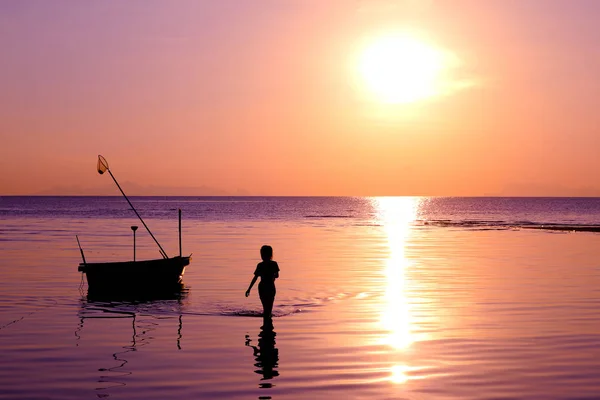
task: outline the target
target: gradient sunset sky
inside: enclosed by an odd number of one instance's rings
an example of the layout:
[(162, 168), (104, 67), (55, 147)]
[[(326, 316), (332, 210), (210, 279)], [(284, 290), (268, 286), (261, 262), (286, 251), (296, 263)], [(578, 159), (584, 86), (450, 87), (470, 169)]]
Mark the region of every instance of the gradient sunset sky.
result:
[[(297, 0), (57, 1), (1, 0), (0, 5), (0, 194), (119, 194), (109, 177), (96, 174), (96, 155), (104, 155), (127, 194), (382, 195), (600, 195), (600, 30), (598, 26), (600, 0), (521, 0), (371, 1)], [(370, 92), (357, 68), (370, 43), (400, 32), (446, 57), (435, 94), (415, 101), (390, 102)]]

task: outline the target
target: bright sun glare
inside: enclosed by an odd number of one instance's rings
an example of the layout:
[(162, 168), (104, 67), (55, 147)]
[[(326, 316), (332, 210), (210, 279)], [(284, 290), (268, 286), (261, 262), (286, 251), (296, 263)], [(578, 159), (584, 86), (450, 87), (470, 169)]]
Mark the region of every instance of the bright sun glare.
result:
[(408, 103), (434, 96), (440, 91), (440, 73), (445, 68), (443, 53), (431, 46), (410, 36), (397, 34), (389, 34), (378, 38), (368, 44), (359, 57), (358, 64), (359, 75), (367, 90), (373, 94), (378, 101), (389, 103)]

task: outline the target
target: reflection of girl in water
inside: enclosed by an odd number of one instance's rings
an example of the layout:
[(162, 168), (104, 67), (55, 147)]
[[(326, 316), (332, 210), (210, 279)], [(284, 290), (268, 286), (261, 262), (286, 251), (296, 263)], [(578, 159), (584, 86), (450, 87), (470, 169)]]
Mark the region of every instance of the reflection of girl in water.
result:
[(275, 281), (279, 276), (279, 268), (277, 262), (272, 260), (273, 252), (272, 247), (267, 245), (263, 245), (260, 250), (261, 257), (263, 261), (258, 264), (254, 273), (254, 276), (245, 294), (248, 298), (251, 289), (259, 276), (261, 280), (258, 286), (259, 295), (263, 308), (263, 315), (265, 319), (271, 318), (274, 300), (276, 293)]
[[(267, 381), (279, 376), (279, 372), (277, 371), (279, 359), (279, 352), (275, 345), (275, 341), (276, 333), (273, 329), (272, 325), (261, 327), (261, 331), (259, 334), (257, 346), (251, 344), (252, 341), (249, 335), (246, 335), (246, 346), (252, 347), (256, 363), (253, 365), (259, 369), (254, 372), (261, 375), (262, 375), (261, 381)], [(269, 388), (275, 386), (268, 382), (263, 382), (258, 386), (261, 388)]]

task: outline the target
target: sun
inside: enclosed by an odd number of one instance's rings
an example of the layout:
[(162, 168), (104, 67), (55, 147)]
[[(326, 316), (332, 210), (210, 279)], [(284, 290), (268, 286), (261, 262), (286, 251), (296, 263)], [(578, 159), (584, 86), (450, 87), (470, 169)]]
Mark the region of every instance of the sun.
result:
[(441, 51), (426, 43), (408, 35), (398, 34), (389, 34), (379, 37), (368, 43), (359, 56), (357, 64), (359, 78), (365, 88), (378, 101), (392, 104), (413, 102), (434, 96), (440, 92), (440, 77), (444, 67), (444, 57)]

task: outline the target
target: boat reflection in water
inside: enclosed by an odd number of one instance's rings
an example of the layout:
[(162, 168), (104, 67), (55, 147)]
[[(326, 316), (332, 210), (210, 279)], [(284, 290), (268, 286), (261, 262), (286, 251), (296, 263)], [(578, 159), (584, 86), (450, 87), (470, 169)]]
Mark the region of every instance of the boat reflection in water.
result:
[[(85, 298), (88, 303), (99, 302), (105, 302), (117, 304), (126, 303), (138, 304), (159, 301), (175, 301), (181, 304), (188, 294), (189, 290), (183, 283), (174, 283), (158, 288), (154, 285), (147, 288), (139, 287), (116, 286), (107, 288), (103, 287), (89, 287)], [(83, 289), (80, 293), (84, 296)]]
[[(121, 346), (121, 350), (111, 354), (112, 361), (103, 364), (98, 370), (101, 374), (97, 380), (98, 385), (95, 389), (97, 397), (109, 397), (106, 391), (112, 388), (126, 386), (127, 376), (132, 375), (133, 371), (127, 369), (128, 359), (127, 354), (138, 350), (149, 343), (154, 337), (153, 331), (157, 329), (162, 322), (178, 318), (178, 328), (174, 333), (177, 349), (182, 350), (183, 321), (182, 315), (189, 289), (181, 283), (169, 290), (153, 291), (148, 290), (135, 292), (129, 291), (116, 292), (112, 291), (88, 291), (87, 296), (82, 296), (78, 316), (80, 321), (75, 332), (76, 346), (83, 343), (82, 339), (87, 335), (93, 338), (97, 333), (98, 323), (92, 324), (90, 328), (85, 329), (85, 324), (89, 324), (94, 320), (117, 319), (131, 319), (131, 340), (125, 345)], [(101, 327), (107, 325), (101, 322)]]
[(274, 329), (273, 323), (271, 318), (264, 318), (258, 338), (257, 345), (251, 344), (252, 340), (249, 335), (245, 336), (246, 340), (245, 345), (251, 347), (256, 361), (254, 366), (258, 368), (255, 373), (262, 375), (261, 382), (259, 384), (259, 388), (270, 388), (274, 386), (271, 382), (267, 382), (275, 377), (279, 376), (279, 372), (277, 371), (279, 359), (279, 354), (278, 350), (275, 346), (275, 341), (276, 333)]

